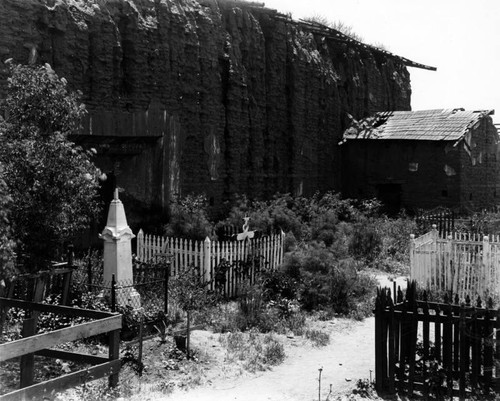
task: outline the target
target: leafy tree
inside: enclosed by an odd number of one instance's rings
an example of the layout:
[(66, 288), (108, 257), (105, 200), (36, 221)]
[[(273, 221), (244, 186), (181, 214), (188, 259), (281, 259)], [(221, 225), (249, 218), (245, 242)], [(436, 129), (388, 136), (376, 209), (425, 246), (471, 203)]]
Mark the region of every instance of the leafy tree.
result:
[(13, 244), (10, 233), (9, 212), (12, 200), (8, 192), (7, 187), (3, 178), (3, 167), (0, 162), (0, 281), (12, 274), (12, 266)]
[(193, 312), (200, 312), (209, 306), (217, 303), (217, 296), (209, 291), (210, 282), (206, 282), (201, 278), (199, 267), (190, 265), (172, 281), (170, 287), (174, 298), (179, 306), (185, 311), (187, 316), (186, 339), (186, 353), (188, 360), (190, 357), (190, 331), (191, 320)]
[(0, 113), (6, 117), (0, 124), (0, 161), (5, 166), (4, 179), (12, 199), (11, 216), (12, 235), (16, 242), (17, 258), (23, 257), (26, 271), (35, 271), (46, 267), (63, 243), (80, 230), (84, 229), (98, 212), (97, 192), (99, 172), (90, 159), (94, 151), (85, 151), (67, 139), (69, 134), (79, 129), (81, 119), (86, 111), (84, 105), (79, 102), (81, 93), (69, 92), (65, 78), (60, 79), (48, 64), (41, 66), (22, 66), (9, 62), (8, 95), (0, 105)]

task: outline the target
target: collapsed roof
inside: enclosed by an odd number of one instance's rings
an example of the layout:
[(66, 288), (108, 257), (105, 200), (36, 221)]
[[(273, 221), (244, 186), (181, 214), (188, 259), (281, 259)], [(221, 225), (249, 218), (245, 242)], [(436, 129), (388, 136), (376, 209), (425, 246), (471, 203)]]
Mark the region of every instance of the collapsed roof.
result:
[(419, 140), (442, 141), (460, 141), (472, 129), (476, 128), (479, 122), (486, 116), (493, 115), (495, 110), (484, 110), (468, 111), (461, 108), (455, 109), (444, 109), (413, 111), (397, 111), (379, 112), (372, 116), (357, 121), (352, 118), (352, 125), (344, 132), (341, 144), (349, 140), (362, 139), (395, 140)]

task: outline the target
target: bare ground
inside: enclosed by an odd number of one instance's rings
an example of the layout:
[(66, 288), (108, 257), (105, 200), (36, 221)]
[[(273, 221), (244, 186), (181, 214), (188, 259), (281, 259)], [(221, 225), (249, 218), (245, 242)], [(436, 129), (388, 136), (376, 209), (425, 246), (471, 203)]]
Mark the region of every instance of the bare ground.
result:
[[(346, 398), (356, 386), (357, 379), (368, 379), (373, 375), (375, 350), (374, 345), (374, 318), (370, 317), (361, 322), (340, 318), (325, 322), (317, 322), (321, 329), (330, 334), (330, 344), (319, 349), (301, 338), (290, 338), (282, 336), (282, 340), (285, 346), (287, 357), (283, 364), (261, 373), (232, 377), (223, 371), (224, 360), (213, 360), (218, 366), (214, 367), (214, 375), (201, 386), (187, 391), (176, 390), (170, 396), (160, 399), (186, 401), (190, 400), (245, 401), (271, 400), (276, 401), (304, 401)], [(202, 332), (193, 332), (193, 343), (202, 349), (210, 347), (210, 336)], [(385, 274), (377, 277), (381, 285), (392, 287), (392, 283)], [(320, 393), (318, 377), (320, 368), (322, 369), (321, 388)], [(397, 284), (403, 284), (405, 279), (399, 278)], [(220, 374), (215, 373), (220, 369)]]

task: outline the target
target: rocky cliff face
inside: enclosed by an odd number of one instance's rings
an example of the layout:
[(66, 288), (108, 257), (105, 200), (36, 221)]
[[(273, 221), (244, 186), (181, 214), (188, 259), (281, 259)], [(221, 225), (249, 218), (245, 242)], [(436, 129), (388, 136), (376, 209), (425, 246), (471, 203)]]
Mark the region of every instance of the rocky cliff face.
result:
[[(0, 4), (0, 61), (11, 58), (18, 62), (47, 62), (76, 89), (80, 89), (94, 120), (87, 123), (87, 142), (92, 140), (88, 134), (118, 137), (106, 142), (99, 163), (115, 174), (118, 183), (135, 198), (149, 205), (165, 203), (172, 193), (204, 192), (216, 203), (235, 193), (247, 193), (254, 197), (269, 196), (277, 191), (309, 194), (318, 190), (339, 189), (341, 172), (338, 143), (348, 122), (347, 112), (358, 119), (379, 110), (410, 110), (409, 72), (399, 59), (319, 33), (272, 10), (242, 2), (213, 0), (2, 0)], [(130, 139), (125, 145), (118, 140), (120, 134), (134, 125), (132, 136), (141, 136), (145, 130), (156, 135), (156, 142), (128, 151), (132, 143), (141, 142)], [(6, 70), (0, 66), (0, 97), (5, 88)], [(105, 116), (112, 112), (114, 124)], [(153, 124), (151, 114), (157, 117)]]

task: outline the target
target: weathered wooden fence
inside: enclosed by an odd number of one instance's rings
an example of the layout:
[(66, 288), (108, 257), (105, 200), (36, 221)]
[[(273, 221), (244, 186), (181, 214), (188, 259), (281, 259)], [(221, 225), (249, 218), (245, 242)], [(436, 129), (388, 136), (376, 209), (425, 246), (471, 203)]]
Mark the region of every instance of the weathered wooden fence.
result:
[(170, 262), (170, 276), (175, 277), (188, 266), (194, 266), (199, 269), (201, 274), (207, 282), (211, 282), (213, 286), (222, 285), (224, 293), (229, 296), (236, 296), (237, 286), (244, 278), (252, 278), (262, 267), (272, 270), (278, 267), (283, 261), (284, 233), (258, 238), (254, 238), (241, 241), (211, 241), (208, 237), (203, 241), (198, 241), (179, 238), (149, 235), (140, 230), (137, 236), (137, 247), (136, 256), (139, 261), (143, 262), (154, 260), (159, 257), (168, 257)]
[(387, 288), (378, 290), (375, 311), (375, 374), (377, 392), (408, 393), (411, 397), (416, 390), (426, 396), (432, 395), (440, 399), (458, 397), (462, 400), (468, 399), (469, 395), (485, 396), (498, 391), (500, 383), (500, 310), (447, 303), (437, 303), (417, 300), (414, 283), (407, 291), (405, 300), (399, 298), (395, 304)]
[(462, 299), (469, 295), (475, 298), (479, 296), (484, 299), (492, 297), (498, 300), (500, 296), (500, 236), (482, 236), (477, 234), (457, 233), (448, 234), (441, 239), (435, 226), (430, 232), (418, 238), (411, 236), (410, 251), (410, 278), (417, 281), (419, 285), (423, 288), (456, 294)]
[(455, 229), (455, 213), (452, 211), (445, 211), (441, 212), (438, 212), (422, 214), (417, 215), (415, 220), (417, 225), (421, 231), (426, 230), (426, 231), (430, 229), (435, 225), (440, 235), (443, 235), (444, 233), (453, 232)]
[[(121, 365), (119, 357), (119, 350), (120, 330), (122, 326), (122, 315), (98, 311), (30, 302), (0, 297), (0, 309), (13, 307), (31, 311), (31, 317), (23, 321), (23, 338), (0, 345), (0, 361), (7, 360), (20, 357), (20, 389), (0, 396), (0, 401), (31, 399), (35, 397), (39, 399), (70, 387), (82, 384), (82, 379), (89, 381), (109, 375), (109, 385), (116, 386)], [(53, 379), (34, 384), (34, 355), (38, 355), (89, 364), (93, 366)], [(74, 340), (78, 340), (105, 333), (109, 335), (109, 356), (100, 356), (70, 352), (51, 348)], [(36, 335), (37, 316), (41, 312), (45, 312), (87, 318), (96, 320)]]

